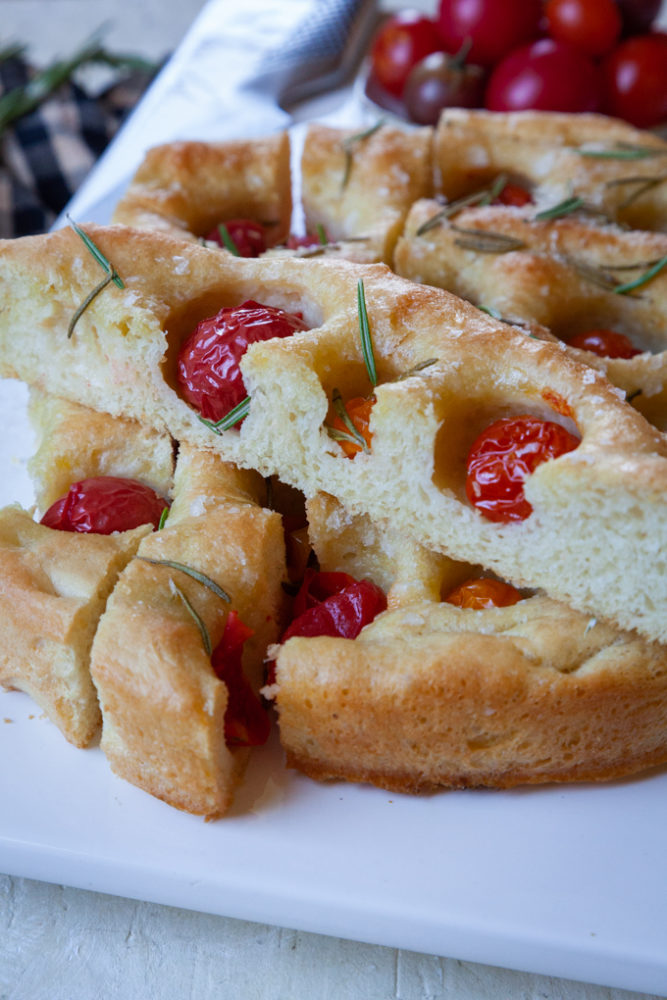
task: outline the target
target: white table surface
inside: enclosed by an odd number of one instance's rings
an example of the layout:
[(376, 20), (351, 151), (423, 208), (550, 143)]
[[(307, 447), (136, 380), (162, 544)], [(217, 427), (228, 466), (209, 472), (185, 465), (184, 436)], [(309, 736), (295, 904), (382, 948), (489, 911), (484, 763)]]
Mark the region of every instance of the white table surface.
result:
[[(0, 874), (0, 1000), (88, 1000), (96, 996), (169, 1000), (186, 997), (238, 997), (244, 1000), (353, 1000), (418, 1000), (519, 1000), (648, 1000), (654, 996), (461, 961), (454, 957), (433, 956), (291, 930)], [(111, 22), (108, 41), (115, 49), (134, 50), (155, 58), (172, 49), (203, 4), (203, 0), (115, 0), (111, 18), (109, 5), (101, 0), (2, 0), (0, 30), (3, 38), (29, 42), (38, 61), (67, 54), (104, 22)]]

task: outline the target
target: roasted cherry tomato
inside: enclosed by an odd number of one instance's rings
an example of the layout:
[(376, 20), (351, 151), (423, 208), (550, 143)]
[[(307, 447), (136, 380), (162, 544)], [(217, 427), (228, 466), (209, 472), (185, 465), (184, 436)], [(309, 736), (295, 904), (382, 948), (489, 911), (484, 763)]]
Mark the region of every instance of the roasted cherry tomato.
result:
[(148, 486), (128, 478), (100, 476), (81, 480), (71, 485), (66, 495), (58, 500), (46, 511), (41, 520), (42, 525), (58, 530), (109, 535), (114, 532), (130, 530), (141, 525), (151, 523), (157, 529), (163, 512), (168, 506), (167, 502)]
[(318, 234), (308, 233), (299, 236), (292, 234), (288, 237), (286, 245), (288, 249), (310, 248), (325, 245), (330, 241), (325, 231), (322, 229)]
[(531, 193), (525, 188), (515, 183), (508, 182), (502, 189), (494, 200), (494, 204), (499, 204), (509, 206), (522, 207), (533, 202)]
[(417, 11), (406, 10), (389, 17), (379, 29), (372, 43), (370, 53), (372, 74), (377, 82), (389, 93), (397, 97), (401, 96), (409, 73), (413, 67), (428, 55), (442, 47), (435, 22)]
[(282, 642), (293, 636), (318, 636), (323, 635), (354, 639), (358, 636), (363, 627), (368, 624), (387, 607), (386, 597), (381, 589), (371, 581), (366, 579), (357, 582), (350, 574), (307, 570), (301, 588), (295, 599), (293, 621), (282, 636)]
[(250, 219), (233, 219), (222, 222), (212, 229), (205, 237), (206, 241), (214, 242), (238, 256), (249, 258), (256, 258), (267, 250), (265, 230), (258, 222)]
[(246, 392), (239, 363), (250, 344), (278, 337), (286, 337), (307, 328), (301, 317), (288, 313), (281, 309), (248, 301), (237, 307), (224, 308), (217, 314), (201, 321), (184, 344), (179, 354), (177, 376), (184, 398), (205, 418), (214, 421), (220, 420), (245, 398)]
[(468, 38), (472, 43), (468, 56), (470, 62), (488, 67), (492, 66), (514, 48), (537, 37), (539, 33), (542, 8), (540, 0), (512, 0), (511, 5), (505, 0), (439, 0), (438, 27), (445, 49), (452, 53), (458, 52)]
[(639, 349), (634, 346), (627, 336), (616, 331), (604, 329), (586, 331), (578, 334), (571, 338), (568, 342), (570, 346), (585, 350), (601, 357), (629, 359), (641, 353)]
[(484, 430), (473, 444), (467, 460), (466, 494), (471, 503), (490, 521), (505, 522), (526, 520), (533, 509), (524, 496), (524, 482), (539, 464), (573, 450), (579, 445), (579, 440), (559, 424), (527, 415), (498, 420)]
[(600, 99), (600, 85), (598, 69), (586, 55), (572, 46), (548, 38), (512, 51), (492, 72), (486, 92), (485, 106), (491, 111), (516, 111), (530, 109), (567, 112), (590, 112), (598, 110)]
[[(375, 396), (370, 397), (354, 397), (344, 404), (345, 410), (353, 426), (362, 437), (370, 450), (372, 435), (369, 429), (370, 416), (375, 402)], [(338, 441), (347, 457), (354, 458), (356, 454), (363, 450), (361, 443), (344, 439)], [(331, 423), (333, 428), (350, 436), (350, 431), (342, 417), (336, 414)]]
[(545, 14), (549, 35), (556, 40), (574, 45), (590, 56), (599, 57), (610, 51), (618, 40), (621, 34), (622, 22), (620, 10), (614, 0), (548, 0), (545, 7)]
[(602, 110), (611, 115), (622, 118), (639, 128), (651, 128), (667, 121), (667, 35), (657, 33), (627, 39), (609, 54), (602, 63), (603, 105)]
[(511, 585), (496, 579), (483, 577), (466, 581), (452, 590), (445, 599), (446, 602), (463, 609), (472, 609), (479, 610), (496, 607), (505, 607), (513, 605), (524, 599), (521, 593)]
[(253, 633), (242, 621), (235, 610), (230, 610), (222, 637), (212, 654), (211, 663), (216, 674), (225, 684), (228, 691), (228, 701), (224, 722), (225, 743), (231, 747), (263, 745), (266, 741), (270, 730), (270, 720), (258, 696), (253, 690), (243, 671), (242, 664), (242, 656), (245, 643)]

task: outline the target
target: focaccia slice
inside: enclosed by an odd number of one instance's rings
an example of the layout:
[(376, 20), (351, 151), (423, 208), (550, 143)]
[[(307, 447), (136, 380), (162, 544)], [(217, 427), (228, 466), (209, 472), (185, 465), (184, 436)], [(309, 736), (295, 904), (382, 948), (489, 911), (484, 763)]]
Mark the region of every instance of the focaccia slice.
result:
[(667, 761), (667, 647), (606, 626), (539, 593), (527, 594), (516, 605), (478, 610), (459, 608), (442, 600), (456, 584), (480, 571), (431, 553), (393, 530), (392, 524), (351, 515), (332, 497), (320, 494), (308, 502), (310, 536), (323, 569), (367, 577), (387, 588), (389, 606), (354, 639), (293, 637), (276, 650), (275, 682), (268, 690), (278, 710), (281, 739), (289, 765), (314, 778), (368, 782), (392, 791), (421, 792), (447, 787), (508, 787), (529, 783), (606, 780), (632, 774)]
[[(256, 693), (262, 682), (264, 652), (280, 631), (285, 570), (284, 545), (281, 516), (260, 506), (264, 487), (261, 477), (226, 464), (216, 457), (182, 445), (176, 469), (173, 503), (165, 527), (144, 540), (135, 558), (121, 576), (98, 627), (92, 651), (92, 672), (103, 714), (102, 746), (113, 772), (175, 807), (212, 818), (225, 813), (248, 758), (248, 749), (228, 747), (225, 741), (225, 714), (228, 703), (227, 685), (215, 675), (198, 620), (202, 622), (214, 650), (220, 640), (231, 608), (252, 631), (243, 652), (244, 670)], [(232, 600), (226, 601), (181, 567), (204, 575), (223, 589)]]
[(292, 206), (289, 139), (286, 131), (254, 139), (211, 143), (200, 141), (181, 141), (154, 147), (148, 151), (113, 214), (113, 222), (165, 232), (193, 241), (204, 237), (219, 224), (235, 218), (248, 218), (263, 225), (268, 245), (284, 242), (289, 232)]
[(667, 160), (667, 142), (654, 133), (637, 129), (622, 121), (601, 115), (530, 111), (501, 113), (478, 110), (448, 109), (442, 113), (435, 133), (434, 158), (440, 177), (440, 190), (450, 201), (485, 187), (501, 174), (531, 190), (536, 211), (549, 208), (573, 196), (581, 197), (590, 207), (631, 228), (663, 231), (667, 230), (667, 184), (664, 177)]
[[(397, 529), (454, 558), (480, 563), (520, 586), (537, 587), (574, 607), (661, 641), (667, 639), (665, 614), (667, 531), (664, 502), (667, 481), (667, 440), (627, 403), (603, 375), (569, 357), (561, 345), (535, 340), (444, 291), (401, 279), (380, 265), (361, 267), (345, 261), (235, 258), (153, 233), (91, 227), (88, 231), (123, 278), (125, 289), (107, 286), (84, 313), (70, 341), (65, 332), (74, 308), (99, 280), (99, 266), (72, 230), (6, 243), (0, 249), (3, 310), (0, 326), (0, 370), (112, 412), (128, 414), (236, 463), (282, 479), (308, 496), (326, 489), (354, 512), (381, 518), (391, 511)], [(241, 363), (250, 410), (240, 427), (218, 433), (205, 425), (176, 391), (173, 373), (178, 348), (199, 318), (249, 298), (303, 313), (309, 330), (250, 346)], [(533, 514), (517, 524), (492, 524), (470, 505), (465, 493), (465, 461), (473, 441), (495, 418), (526, 413), (560, 422), (582, 438), (577, 449), (539, 466), (524, 485)], [(346, 398), (373, 393), (372, 449), (349, 460), (328, 431), (335, 388)], [(360, 339), (358, 292), (362, 280), (379, 384), (371, 386)], [(13, 350), (20, 330), (22, 351)]]
[(632, 358), (605, 358), (571, 347), (572, 355), (603, 372), (632, 399), (635, 406), (663, 431), (667, 426), (667, 266), (643, 281), (662, 259), (667, 259), (667, 235), (590, 224), (577, 216), (538, 222), (505, 207), (466, 208), (451, 218), (442, 218), (440, 204), (430, 199), (414, 204), (395, 252), (395, 270), (402, 276), (452, 291), (477, 305), (497, 311), (505, 318), (532, 321), (545, 326), (565, 343), (577, 333), (602, 328), (624, 333), (641, 353)]

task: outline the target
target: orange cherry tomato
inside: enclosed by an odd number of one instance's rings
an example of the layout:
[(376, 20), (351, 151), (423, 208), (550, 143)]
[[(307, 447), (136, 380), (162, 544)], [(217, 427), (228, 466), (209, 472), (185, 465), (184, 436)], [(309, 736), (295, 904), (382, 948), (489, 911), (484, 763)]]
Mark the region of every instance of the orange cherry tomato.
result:
[(460, 608), (478, 610), (496, 607), (507, 607), (515, 604), (523, 599), (521, 593), (510, 584), (491, 578), (469, 579), (453, 589), (445, 599), (445, 602)]
[[(348, 417), (355, 428), (362, 436), (368, 448), (371, 446), (372, 434), (369, 429), (370, 416), (375, 400), (375, 396), (369, 397), (354, 397), (344, 404)], [(353, 459), (362, 449), (362, 444), (342, 439), (340, 444), (346, 456)], [(337, 413), (331, 422), (333, 428), (349, 435), (350, 431), (342, 418)]]
[(583, 332), (576, 335), (568, 341), (570, 346), (585, 350), (602, 357), (628, 359), (642, 353), (639, 349), (635, 347), (627, 336), (616, 331), (605, 329), (597, 329)]

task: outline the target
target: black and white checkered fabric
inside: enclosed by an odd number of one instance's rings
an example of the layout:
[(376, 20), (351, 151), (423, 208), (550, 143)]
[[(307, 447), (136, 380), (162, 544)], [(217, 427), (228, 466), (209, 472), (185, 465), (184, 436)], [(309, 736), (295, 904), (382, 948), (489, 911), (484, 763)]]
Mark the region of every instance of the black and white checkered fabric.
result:
[[(99, 96), (92, 96), (74, 82), (63, 85), (39, 107), (16, 121), (0, 135), (0, 238), (7, 238), (44, 232), (50, 227), (84, 179), (150, 81), (149, 75), (137, 72), (127, 76)], [(13, 57), (0, 62), (0, 96), (28, 82), (32, 70), (21, 57)]]

